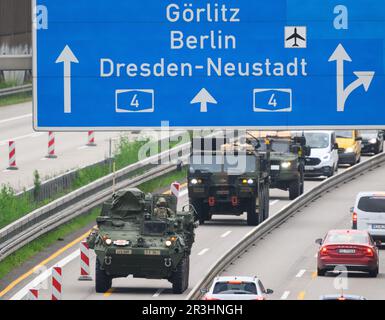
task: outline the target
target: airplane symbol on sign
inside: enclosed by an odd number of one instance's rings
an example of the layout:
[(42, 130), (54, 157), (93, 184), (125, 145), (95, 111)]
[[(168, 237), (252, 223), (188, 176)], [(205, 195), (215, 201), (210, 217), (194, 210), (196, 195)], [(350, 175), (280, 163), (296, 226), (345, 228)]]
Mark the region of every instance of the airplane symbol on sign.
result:
[[(306, 48), (307, 46), (306, 33), (306, 27), (285, 27), (285, 48)], [(298, 40), (300, 40), (300, 44), (299, 45)], [(290, 40), (294, 40), (294, 44), (292, 41)]]

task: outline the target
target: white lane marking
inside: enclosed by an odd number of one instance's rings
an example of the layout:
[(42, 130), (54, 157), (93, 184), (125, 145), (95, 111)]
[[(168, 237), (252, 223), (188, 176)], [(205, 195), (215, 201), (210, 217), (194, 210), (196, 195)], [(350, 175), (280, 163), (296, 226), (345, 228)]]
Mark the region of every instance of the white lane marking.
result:
[[(50, 277), (52, 272), (52, 267), (43, 272), (26, 285), (24, 288), (19, 291), (13, 296), (12, 296), (10, 300), (20, 300), (24, 298), (28, 293), (29, 289), (36, 288)], [(73, 260), (80, 256), (80, 250), (78, 249), (57, 263), (55, 266), (59, 267), (63, 267)], [(37, 270), (39, 270), (38, 267)]]
[(10, 142), (8, 141), (16, 141), (28, 138), (35, 138), (41, 136), (45, 134), (44, 132), (35, 132), (33, 133), (32, 133), (16, 137), (1, 141), (0, 142), (0, 146), (6, 145)]
[(202, 250), (198, 253), (198, 256), (202, 256), (203, 255), (209, 251), (209, 248), (206, 248)]
[(77, 148), (79, 150), (89, 149), (88, 148), (90, 147), (86, 146), (82, 146)]
[(301, 270), (297, 273), (296, 278), (300, 278), (305, 274), (306, 270), (304, 269)]
[(272, 206), (278, 203), (280, 200), (272, 200), (274, 201), (270, 201), (270, 206)]
[(281, 297), (280, 299), (282, 300), (286, 300), (289, 296), (290, 295), (290, 291), (285, 291)]
[(0, 124), (9, 122), (18, 120), (30, 117), (32, 117), (32, 114), (28, 114), (24, 115), (11, 118), (0, 120)]
[(221, 238), (224, 238), (231, 234), (233, 232), (230, 230), (226, 232), (221, 235)]
[(164, 291), (163, 287), (162, 289), (158, 289), (157, 291), (153, 296), (154, 298), (155, 296), (155, 298), (160, 296), (160, 294)]

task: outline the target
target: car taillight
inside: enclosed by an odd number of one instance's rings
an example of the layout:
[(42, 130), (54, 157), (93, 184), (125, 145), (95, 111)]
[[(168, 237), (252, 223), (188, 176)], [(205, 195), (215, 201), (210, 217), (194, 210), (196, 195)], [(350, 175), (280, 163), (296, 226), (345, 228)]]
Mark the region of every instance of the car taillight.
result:
[(209, 205), (210, 207), (211, 205), (211, 207), (215, 205), (215, 198), (213, 197), (209, 197), (208, 201)]
[(233, 206), (237, 206), (238, 204), (238, 198), (235, 196), (234, 195), (231, 199), (232, 204)]
[(352, 229), (357, 229), (357, 213), (354, 212), (352, 218)]
[(212, 297), (213, 296), (208, 296), (206, 295), (203, 300), (213, 301), (217, 301), (220, 300), (220, 299)]
[(262, 301), (260, 300), (265, 300), (265, 298), (260, 296), (255, 299), (253, 300)]
[(328, 254), (328, 250), (327, 247), (322, 247), (320, 250), (320, 254), (323, 256)]
[(371, 248), (367, 248), (365, 251), (365, 255), (371, 257), (375, 256), (374, 255), (373, 249)]

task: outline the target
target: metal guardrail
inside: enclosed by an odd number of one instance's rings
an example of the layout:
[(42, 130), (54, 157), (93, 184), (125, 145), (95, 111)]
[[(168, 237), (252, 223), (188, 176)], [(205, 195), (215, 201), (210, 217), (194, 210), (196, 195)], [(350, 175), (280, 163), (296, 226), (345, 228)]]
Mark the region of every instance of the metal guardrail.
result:
[[(114, 174), (110, 174), (55, 201), (45, 206), (34, 211), (0, 230), (0, 261), (15, 251), (42, 235), (78, 216), (87, 212), (99, 206), (111, 196), (113, 188), (113, 184)], [(179, 158), (185, 161), (190, 150), (190, 142), (148, 158), (119, 170), (115, 175), (116, 189), (128, 187), (134, 187), (158, 177), (162, 176), (176, 170), (176, 164), (162, 164), (155, 167), (149, 168), (151, 164), (169, 159), (171, 157)]]
[(3, 71), (19, 71), (32, 70), (32, 55), (0, 55), (0, 70)]
[(342, 173), (325, 180), (308, 192), (290, 203), (276, 214), (248, 233), (241, 241), (236, 244), (226, 253), (209, 269), (204, 277), (193, 289), (186, 299), (191, 300), (199, 300), (203, 295), (201, 289), (209, 287), (216, 276), (222, 272), (227, 266), (239, 256), (243, 254), (252, 244), (279, 226), (293, 215), (300, 211), (303, 207), (319, 198), (322, 194), (343, 183), (346, 183), (354, 179), (359, 175), (363, 175), (367, 171), (372, 170), (385, 164), (385, 154), (380, 154), (366, 161), (352, 167)]
[(0, 89), (0, 98), (16, 94), (23, 93), (32, 92), (32, 84), (28, 84), (30, 85), (26, 85), (11, 87), (3, 89)]

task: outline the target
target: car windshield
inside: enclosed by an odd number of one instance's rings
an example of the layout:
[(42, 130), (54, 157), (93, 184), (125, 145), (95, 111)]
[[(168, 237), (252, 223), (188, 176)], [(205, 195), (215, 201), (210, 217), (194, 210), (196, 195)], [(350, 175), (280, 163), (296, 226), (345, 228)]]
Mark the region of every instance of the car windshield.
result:
[(364, 139), (368, 139), (377, 138), (378, 136), (378, 131), (372, 130), (363, 130), (361, 131), (361, 135)]
[[(286, 141), (272, 140), (271, 143), (271, 151), (275, 152), (284, 153), (289, 153), (290, 151), (290, 142)], [(262, 151), (267, 151), (267, 146), (264, 141), (260, 141), (260, 148), (257, 150)]]
[(231, 175), (237, 175), (242, 174), (246, 172), (255, 172), (256, 168), (256, 160), (255, 156), (251, 155), (246, 155), (242, 154), (238, 155), (224, 154), (226, 155), (195, 155), (190, 158), (190, 173), (214, 173), (225, 172)]
[(145, 221), (143, 224), (143, 234), (146, 235), (162, 235), (166, 232), (167, 228), (167, 223), (162, 221)]
[(328, 147), (329, 145), (329, 135), (324, 133), (319, 133), (305, 132), (304, 135), (306, 139), (306, 143), (310, 148), (317, 149), (323, 149)]
[(330, 244), (368, 244), (369, 240), (367, 235), (363, 233), (345, 233), (335, 232), (337, 233), (332, 232), (334, 233), (329, 233), (326, 239), (325, 243)]
[(378, 197), (372, 196), (374, 197), (364, 197), (360, 198), (358, 205), (359, 210), (367, 212), (380, 213), (380, 212), (385, 213), (385, 197)]
[(353, 131), (349, 130), (350, 131), (337, 131), (336, 134), (337, 138), (344, 138), (349, 139), (353, 138)]
[(237, 281), (231, 282), (217, 282), (214, 287), (213, 294), (238, 294), (236, 293), (243, 294), (257, 294), (257, 289), (255, 283), (251, 282), (235, 282)]

